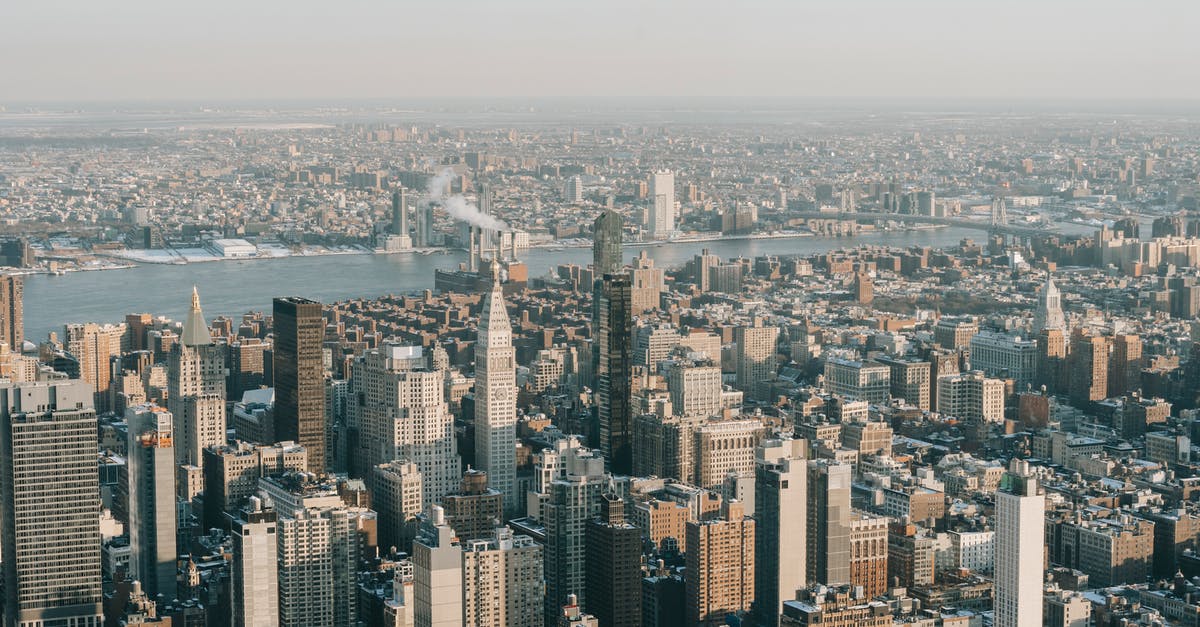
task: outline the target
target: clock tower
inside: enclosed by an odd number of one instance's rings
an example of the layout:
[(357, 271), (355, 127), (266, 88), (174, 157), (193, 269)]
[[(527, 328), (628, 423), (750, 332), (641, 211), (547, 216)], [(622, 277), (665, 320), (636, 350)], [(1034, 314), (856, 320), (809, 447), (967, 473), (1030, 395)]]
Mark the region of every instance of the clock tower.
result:
[(520, 516), (522, 501), (516, 493), (516, 368), (511, 326), (499, 280), (497, 276), (489, 293), (485, 296), (478, 325), (478, 333), (475, 351), (475, 467), (487, 472), (489, 486), (502, 493), (506, 517)]

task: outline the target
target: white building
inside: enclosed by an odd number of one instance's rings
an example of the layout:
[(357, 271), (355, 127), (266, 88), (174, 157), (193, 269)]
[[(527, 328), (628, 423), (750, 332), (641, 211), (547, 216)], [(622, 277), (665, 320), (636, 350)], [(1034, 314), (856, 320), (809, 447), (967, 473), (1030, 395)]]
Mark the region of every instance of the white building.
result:
[(232, 612), (234, 625), (261, 625), (265, 627), (279, 626), (278, 544), (277, 527), (278, 522), (275, 512), (263, 509), (261, 500), (252, 496), (249, 506), (234, 518), (231, 526), (232, 532), (233, 556), (231, 567)]
[(1036, 381), (1038, 349), (1036, 341), (1023, 339), (1015, 336), (987, 331), (981, 331), (970, 340), (970, 359), (972, 368), (983, 371), (987, 376), (1013, 379), (1017, 390), (1021, 392)]
[(891, 385), (891, 371), (888, 366), (875, 362), (868, 362), (837, 356), (831, 356), (826, 359), (824, 371), (825, 389), (830, 393), (863, 400), (876, 405), (887, 404)]
[(720, 414), (723, 408), (722, 372), (718, 366), (675, 363), (670, 366), (667, 372), (667, 384), (673, 410), (675, 415), (686, 416), (710, 417)]
[(435, 505), (430, 508), (429, 519), (425, 521), (414, 545), (413, 557), (414, 573), (413, 591), (414, 601), (414, 624), (418, 627), (458, 627), (464, 624), (462, 550), (452, 528), (446, 523), (443, 508)]
[(649, 227), (651, 236), (655, 239), (666, 239), (675, 231), (675, 176), (670, 170), (661, 170), (653, 173), (650, 183), (649, 193), (651, 201)]
[(949, 535), (954, 548), (955, 559), (957, 568), (966, 569), (979, 573), (991, 573), (994, 567), (995, 553), (995, 531), (950, 531)]
[(489, 485), (502, 493), (506, 513), (518, 512), (520, 502), (516, 489), (516, 367), (511, 325), (506, 309), (500, 282), (497, 278), (484, 300), (482, 313), (478, 325), (478, 335), (475, 351), (475, 410), (476, 466), (488, 473)]
[(497, 527), (492, 538), (469, 541), (462, 546), (462, 589), (464, 601), (463, 625), (474, 627), (502, 627), (508, 625), (528, 625), (541, 624), (544, 606), (543, 555), (542, 547), (527, 535), (515, 535), (508, 527)]
[(216, 239), (212, 241), (212, 245), (216, 252), (226, 258), (244, 258), (257, 256), (258, 251), (256, 246), (244, 239)]
[(177, 595), (175, 469), (171, 413), (152, 404), (128, 408), (125, 415), (128, 426), (128, 507), (131, 550), (131, 576), (141, 581), (148, 594), (171, 599)]
[(1043, 604), (1043, 576), (1045, 509), (1044, 494), (1030, 471), (1028, 463), (1022, 460), (1013, 460), (1009, 472), (1004, 477), (996, 496), (995, 577), (994, 627), (1021, 627), (1041, 624)]
[(980, 420), (996, 423), (1003, 422), (1005, 405), (1005, 384), (1002, 380), (986, 378), (981, 371), (974, 371), (938, 377), (937, 395), (938, 401), (938, 411), (946, 415), (966, 420)]
[(807, 484), (806, 444), (804, 440), (766, 440), (756, 449), (755, 488), (754, 498), (757, 533), (755, 546), (756, 592), (756, 605), (767, 624), (776, 625), (782, 610), (782, 603), (793, 599), (797, 591), (807, 586)]

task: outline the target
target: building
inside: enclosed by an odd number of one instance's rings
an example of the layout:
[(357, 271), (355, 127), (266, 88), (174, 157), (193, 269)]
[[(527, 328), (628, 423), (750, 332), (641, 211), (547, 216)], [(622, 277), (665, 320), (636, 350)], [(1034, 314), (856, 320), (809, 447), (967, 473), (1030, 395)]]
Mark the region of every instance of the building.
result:
[(110, 410), (111, 400), (109, 393), (112, 375), (111, 363), (114, 357), (119, 357), (124, 351), (125, 325), (99, 325), (93, 323), (65, 325), (65, 347), (67, 352), (78, 361), (79, 377), (94, 388), (94, 406), (97, 412), (102, 413)]
[(175, 343), (168, 358), (168, 383), (167, 406), (174, 419), (176, 463), (199, 466), (203, 463), (203, 452), (207, 447), (224, 445), (226, 441), (226, 379), (225, 356), (221, 347), (214, 344), (203, 315), (197, 290), (193, 288), (191, 305), (179, 342)]
[(966, 317), (953, 317), (947, 316), (940, 319), (934, 327), (934, 341), (946, 349), (957, 349), (969, 347), (972, 339), (979, 331), (978, 323), (974, 318)]
[(625, 475), (632, 473), (632, 376), (633, 354), (631, 286), (629, 274), (610, 274), (603, 277), (600, 288), (598, 311), (598, 333), (594, 349), (597, 354), (596, 385), (597, 423), (599, 448), (609, 461), (612, 472)]
[(776, 374), (776, 344), (780, 328), (772, 326), (763, 326), (762, 320), (756, 318), (752, 326), (742, 326), (735, 329), (736, 357), (736, 380), (738, 387), (750, 398), (756, 400), (768, 400), (771, 384)]
[(322, 474), (326, 467), (326, 439), (323, 346), (325, 327), (321, 303), (298, 297), (280, 297), (273, 300), (274, 341), (273, 346), (273, 371), (275, 395), (274, 420), (277, 438), (296, 442), (307, 451), (308, 471)]
[(1108, 380), (1108, 397), (1116, 397), (1141, 389), (1141, 372), (1146, 363), (1143, 357), (1143, 342), (1140, 336), (1133, 334), (1115, 334), (1112, 344), (1113, 348), (1109, 365), (1110, 369)]
[(1045, 497), (1027, 462), (1014, 459), (996, 495), (996, 532), (994, 624), (998, 627), (1018, 627), (1041, 623), (1042, 609)]
[(599, 516), (586, 525), (586, 571), (585, 575), (586, 597), (585, 607), (601, 624), (616, 627), (638, 627), (642, 618), (641, 601), (641, 580), (642, 533), (640, 529), (624, 520), (624, 501), (613, 493), (600, 496)]
[(489, 488), (487, 473), (469, 468), (462, 476), (458, 490), (443, 497), (441, 502), (448, 524), (454, 528), (461, 542), (492, 537), (494, 529), (503, 521), (503, 496), (496, 490)]
[(164, 409), (153, 405), (143, 405), (129, 408), (125, 415), (128, 426), (128, 507), (131, 550), (131, 576), (140, 581), (149, 595), (171, 600), (177, 595), (176, 577), (177, 573), (175, 473), (175, 456), (172, 437), (172, 415)]
[(371, 493), (371, 505), (378, 517), (380, 547), (387, 548), (394, 547), (411, 554), (412, 543), (418, 528), (418, 517), (423, 510), (423, 476), (416, 464), (402, 459), (375, 466), (368, 482)]
[(832, 394), (864, 400), (871, 404), (881, 405), (887, 403), (891, 386), (891, 371), (889, 367), (880, 363), (871, 361), (863, 361), (836, 356), (832, 356), (826, 359), (824, 371), (825, 389)]
[(629, 515), (630, 521), (641, 530), (643, 538), (649, 540), (658, 551), (675, 550), (686, 553), (686, 525), (691, 515), (689, 509), (676, 501), (652, 499), (648, 501), (634, 503)]
[(292, 442), (283, 442), (268, 446), (258, 446), (235, 440), (232, 444), (205, 449), (203, 461), (203, 472), (205, 477), (204, 528), (226, 528), (226, 513), (238, 512), (246, 500), (257, 492), (260, 478), (307, 470), (307, 450)]
[(888, 367), (890, 375), (889, 393), (892, 397), (903, 399), (909, 405), (920, 409), (927, 410), (931, 408), (931, 366), (930, 362), (913, 358), (882, 356), (875, 360)]
[(527, 535), (515, 535), (508, 527), (496, 527), (490, 537), (461, 542), (463, 611), (462, 624), (471, 627), (493, 627), (542, 625), (544, 598), (543, 563), (543, 548)]
[(552, 622), (558, 627), (599, 627), (599, 621), (593, 616), (582, 611), (578, 604), (576, 595), (569, 595), (566, 604), (561, 606), (556, 619)]
[(1032, 331), (1037, 334), (1047, 329), (1062, 331), (1068, 331), (1067, 323), (1063, 312), (1061, 300), (1061, 293), (1053, 281), (1052, 276), (1048, 275), (1047, 280), (1039, 295), (1039, 300), (1032, 324)]
[(633, 315), (641, 315), (648, 311), (656, 310), (660, 305), (661, 295), (666, 290), (665, 271), (661, 268), (656, 268), (647, 251), (643, 249), (633, 261), (633, 268), (629, 271), (631, 282), (631, 310)]
[(653, 239), (667, 239), (675, 230), (675, 180), (674, 173), (669, 170), (660, 170), (653, 173), (650, 183), (649, 195), (652, 203), (650, 208), (648, 229)]
[(414, 545), (413, 558), (414, 586), (414, 627), (457, 627), (464, 624), (463, 551), (452, 529), (446, 522), (441, 507), (436, 505), (431, 507), (429, 516), (422, 526)]
[[(893, 623), (892, 609), (886, 602), (874, 601), (865, 592), (850, 586), (843, 586), (832, 587), (820, 586), (803, 591), (798, 600), (790, 600), (784, 604), (781, 625), (788, 627), (891, 627)], [(935, 623), (921, 623), (932, 627)]]
[(721, 414), (724, 407), (723, 396), (722, 375), (720, 367), (715, 365), (694, 364), (675, 362), (668, 367), (666, 376), (672, 411), (678, 416), (707, 418)]
[(850, 535), (851, 521), (850, 497), (852, 478), (852, 466), (846, 464), (824, 459), (808, 461), (807, 544), (807, 582), (831, 585), (850, 583), (851, 549)]
[(1093, 402), (1106, 399), (1108, 392), (1109, 356), (1111, 342), (1109, 337), (1089, 333), (1080, 327), (1072, 332), (1070, 342), (1068, 380), (1068, 392), (1071, 403), (1078, 407), (1084, 407)]
[(1038, 345), (1036, 341), (1023, 339), (1015, 336), (987, 331), (981, 331), (970, 339), (970, 352), (971, 366), (984, 372), (987, 376), (1013, 380), (1016, 390), (1023, 391), (1032, 386), (1037, 380)]
[(237, 516), (232, 516), (231, 537), (233, 552), (230, 569), (231, 587), (232, 625), (261, 625), (269, 627), (279, 626), (278, 536), (277, 529), (278, 521), (274, 511), (263, 508), (261, 500), (253, 496), (247, 506)]
[(721, 518), (689, 522), (687, 528), (689, 550), (686, 556), (685, 592), (686, 596), (685, 607), (686, 624), (694, 626), (725, 626), (727, 614), (748, 613), (755, 598), (755, 521), (745, 516), (740, 502), (727, 502), (722, 505)]
[(851, 515), (849, 524), (851, 561), (850, 562), (850, 583), (852, 587), (861, 587), (867, 598), (874, 598), (885, 593), (890, 583), (888, 579), (888, 518), (855, 511)]
[(807, 442), (799, 439), (767, 440), (757, 447), (755, 463), (755, 516), (756, 524), (755, 557), (756, 571), (754, 611), (760, 625), (777, 625), (783, 602), (794, 598), (797, 591), (807, 586), (808, 499), (807, 490)]
[(693, 476), (696, 484), (704, 489), (720, 491), (727, 476), (732, 473), (743, 476), (752, 475), (755, 467), (755, 449), (762, 438), (764, 428), (762, 422), (756, 419), (717, 421), (704, 424), (695, 430), (693, 435), (695, 468)]
[(593, 221), (593, 270), (594, 276), (600, 277), (606, 274), (615, 274), (620, 272), (624, 264), (622, 253), (623, 220), (620, 214), (610, 209), (606, 209)]
[(674, 350), (680, 344), (681, 336), (675, 328), (666, 324), (660, 325), (643, 325), (636, 328), (635, 341), (634, 364), (646, 366), (656, 369), (659, 363), (669, 358)]
[(99, 523), (100, 495), (97, 467), (97, 420), (92, 406), (93, 388), (85, 382), (74, 380), (46, 383), (0, 384), (0, 509), (4, 522), (0, 529), (2, 537), (6, 625), (75, 625), (81, 627), (98, 627), (102, 622), (101, 547)]
[(946, 415), (968, 420), (1001, 423), (1004, 419), (1005, 397), (1005, 384), (1002, 380), (987, 378), (980, 370), (957, 374), (938, 378), (938, 411)]
[(512, 330), (504, 300), (501, 284), (497, 276), (483, 302), (475, 349), (475, 464), (487, 473), (490, 485), (502, 494), (505, 513), (513, 514), (519, 511), (521, 501), (516, 489), (516, 404), (517, 400), (515, 355), (512, 343)]
[(23, 300), (23, 280), (20, 276), (12, 275), (2, 275), (0, 279), (0, 342), (4, 342), (15, 352), (19, 353), (23, 351), (24, 347)]

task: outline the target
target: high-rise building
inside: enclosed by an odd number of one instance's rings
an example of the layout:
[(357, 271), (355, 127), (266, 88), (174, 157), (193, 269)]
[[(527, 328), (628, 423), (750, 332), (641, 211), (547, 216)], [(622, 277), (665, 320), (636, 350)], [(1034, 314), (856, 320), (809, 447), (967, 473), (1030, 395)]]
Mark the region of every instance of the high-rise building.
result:
[(128, 507), (131, 550), (130, 575), (140, 581), (150, 596), (160, 595), (168, 601), (177, 595), (176, 577), (177, 573), (175, 475), (175, 459), (172, 436), (172, 415), (164, 409), (148, 404), (129, 408), (125, 414), (128, 430)]
[(633, 262), (633, 268), (629, 271), (631, 279), (631, 310), (634, 315), (641, 315), (648, 311), (656, 309), (660, 306), (661, 294), (666, 290), (665, 281), (665, 271), (661, 268), (656, 268), (652, 259), (646, 250), (642, 250)]
[(428, 361), (421, 346), (386, 345), (380, 348), (367, 351), (355, 364), (351, 381), (347, 415), (349, 424), (357, 430), (358, 451), (350, 462), (357, 474), (368, 475), (378, 466), (398, 459), (415, 463), (422, 476), (422, 511), (453, 490), (461, 475), (461, 461), (457, 453), (453, 417), (444, 398), (444, 374), (427, 368)]
[(24, 340), (23, 309), (23, 281), (20, 276), (10, 275), (2, 275), (0, 279), (0, 342), (6, 342), (11, 350), (18, 353), (23, 352)]
[(279, 599), (277, 517), (274, 511), (263, 508), (261, 500), (252, 496), (247, 507), (236, 516), (232, 516), (231, 533), (233, 556), (230, 570), (231, 576), (231, 597), (232, 625), (279, 626)]
[(862, 361), (839, 356), (831, 356), (826, 359), (824, 371), (825, 388), (831, 393), (846, 397), (863, 400), (876, 405), (886, 404), (891, 389), (891, 369), (883, 364), (872, 361)]
[(598, 619), (601, 625), (616, 627), (637, 627), (641, 620), (641, 563), (642, 547), (641, 530), (625, 520), (623, 499), (613, 494), (605, 494), (600, 497), (599, 516), (587, 524), (586, 535), (586, 609)]
[(1046, 329), (1052, 329), (1066, 331), (1067, 325), (1061, 302), (1061, 293), (1055, 284), (1052, 277), (1048, 275), (1047, 280), (1039, 295), (1039, 300), (1032, 325), (1032, 331), (1036, 334)]
[(527, 535), (515, 535), (508, 527), (496, 527), (490, 537), (461, 542), (462, 562), (463, 625), (471, 627), (502, 627), (508, 625), (542, 625), (544, 597), (543, 566), (543, 548)]
[(1117, 397), (1132, 391), (1141, 390), (1141, 371), (1144, 365), (1143, 352), (1143, 343), (1141, 337), (1135, 334), (1116, 334), (1113, 339), (1113, 349), (1110, 364), (1110, 373), (1108, 379), (1108, 397)]
[(392, 213), (391, 218), (391, 230), (393, 235), (408, 236), (407, 213), (408, 211), (406, 189), (401, 187), (393, 192), (391, 209)]
[(652, 237), (656, 239), (664, 239), (670, 236), (675, 230), (675, 178), (673, 173), (669, 170), (654, 171), (651, 181), (649, 193), (651, 201), (649, 229)]
[(979, 330), (978, 322), (973, 318), (969, 317), (956, 317), (946, 316), (939, 320), (934, 329), (934, 336), (935, 342), (948, 349), (968, 348), (973, 337)]
[(622, 247), (623, 223), (621, 215), (609, 209), (602, 212), (593, 223), (593, 270), (594, 276), (600, 277), (606, 274), (614, 274), (619, 272), (623, 266)]
[(478, 336), (475, 348), (475, 456), (476, 466), (488, 473), (489, 483), (503, 495), (505, 513), (516, 514), (521, 507), (516, 488), (516, 368), (511, 326), (498, 276), (491, 289), (484, 299), (478, 326)]
[(608, 274), (603, 277), (600, 292), (598, 319), (599, 330), (594, 349), (598, 356), (596, 374), (598, 444), (601, 451), (609, 461), (612, 472), (619, 474), (629, 474), (632, 470), (632, 372), (633, 354), (631, 284), (628, 274)]
[(926, 410), (930, 409), (931, 401), (931, 366), (930, 362), (913, 358), (881, 356), (876, 361), (888, 367), (890, 374), (890, 382), (889, 391), (892, 397), (902, 399), (911, 406)]
[(1051, 393), (1065, 393), (1068, 389), (1068, 346), (1067, 337), (1064, 330), (1048, 328), (1037, 332), (1036, 340), (1038, 349), (1037, 364), (1037, 378), (1047, 389)]
[(99, 524), (100, 494), (97, 466), (97, 425), (91, 386), (80, 380), (45, 383), (0, 384), (0, 510), (2, 518), (5, 625), (98, 627), (102, 624), (101, 545)]
[(273, 300), (274, 341), (273, 348), (273, 365), (275, 396), (274, 419), (277, 436), (281, 439), (294, 441), (304, 447), (308, 455), (308, 471), (322, 474), (325, 470), (326, 437), (323, 344), (325, 328), (321, 303), (298, 297), (280, 297)]
[(462, 549), (453, 530), (446, 522), (441, 507), (435, 505), (430, 508), (429, 517), (423, 524), (414, 545), (413, 558), (414, 623), (415, 627), (458, 627), (464, 622), (463, 568)]
[(938, 411), (944, 414), (966, 420), (975, 420), (1000, 424), (1004, 419), (1006, 387), (1002, 380), (987, 378), (981, 371), (971, 371), (938, 378)]
[(763, 326), (762, 320), (756, 318), (752, 326), (742, 326), (735, 329), (736, 357), (736, 383), (747, 397), (757, 400), (767, 400), (772, 382), (776, 374), (776, 344), (780, 328), (772, 326)]
[(503, 521), (503, 497), (497, 490), (489, 488), (487, 474), (481, 470), (470, 469), (463, 474), (458, 490), (443, 497), (441, 502), (448, 524), (455, 530), (460, 541), (472, 540), (492, 537), (494, 529)]
[(970, 342), (970, 361), (973, 368), (983, 371), (987, 376), (1013, 380), (1016, 391), (1024, 391), (1037, 382), (1038, 347), (1036, 341), (1005, 334), (986, 331), (982, 331), (973, 336)]
[(996, 627), (1017, 627), (1040, 624), (1042, 619), (1043, 593), (1043, 568), (1045, 536), (1045, 496), (1026, 461), (1012, 460), (1009, 472), (1004, 475), (996, 495), (996, 532), (994, 620)]
[(176, 464), (201, 466), (204, 448), (226, 444), (226, 413), (225, 406), (226, 380), (225, 357), (220, 346), (214, 344), (202, 313), (198, 292), (193, 288), (191, 304), (180, 341), (173, 346), (168, 361), (168, 386), (167, 405), (174, 419)]
[(79, 377), (94, 388), (94, 406), (97, 412), (109, 411), (111, 404), (111, 400), (109, 392), (112, 375), (112, 359), (124, 353), (125, 325), (100, 325), (93, 323), (65, 325), (65, 345), (68, 353), (78, 361)]
[(1081, 328), (1077, 328), (1072, 332), (1070, 341), (1068, 387), (1069, 398), (1072, 404), (1078, 407), (1084, 407), (1092, 402), (1102, 400), (1107, 397), (1108, 391), (1109, 357), (1110, 337), (1088, 332)]
[(693, 416), (707, 418), (720, 414), (724, 406), (723, 399), (722, 372), (718, 365), (689, 364), (680, 362), (672, 364), (667, 371), (667, 383), (673, 412), (680, 416)]
[(794, 599), (796, 592), (807, 586), (806, 548), (808, 515), (807, 478), (807, 442), (798, 439), (764, 441), (756, 450), (755, 514), (757, 534), (755, 545), (756, 576), (754, 610), (760, 625), (777, 625), (784, 601)]
[(727, 614), (749, 612), (755, 597), (755, 521), (744, 515), (742, 504), (736, 501), (723, 503), (721, 518), (689, 522), (687, 529), (689, 548), (686, 557), (686, 625), (714, 627), (726, 624)]
[(419, 525), (418, 515), (423, 511), (423, 477), (416, 464), (401, 459), (375, 466), (368, 481), (372, 507), (377, 513), (379, 525), (379, 539), (381, 547), (395, 547), (406, 553), (411, 553), (411, 546)]
[(584, 188), (581, 176), (576, 175), (566, 179), (564, 186), (564, 202), (577, 204), (583, 202), (584, 196)]
[(888, 579), (888, 521), (886, 517), (875, 516), (861, 512), (853, 512), (850, 519), (850, 543), (851, 551), (850, 574), (850, 584), (855, 587), (861, 586), (867, 598), (874, 598), (885, 593), (889, 584)]
[(226, 514), (238, 511), (247, 499), (257, 491), (260, 478), (280, 475), (292, 471), (305, 471), (308, 467), (306, 449), (292, 442), (283, 442), (269, 446), (258, 446), (235, 440), (232, 444), (205, 449), (203, 459), (204, 487), (204, 528), (225, 528)]
[(850, 583), (851, 548), (850, 543), (851, 510), (850, 501), (852, 468), (849, 464), (823, 459), (808, 462), (808, 495), (807, 524), (808, 538), (807, 579), (809, 583), (820, 583), (829, 585)]

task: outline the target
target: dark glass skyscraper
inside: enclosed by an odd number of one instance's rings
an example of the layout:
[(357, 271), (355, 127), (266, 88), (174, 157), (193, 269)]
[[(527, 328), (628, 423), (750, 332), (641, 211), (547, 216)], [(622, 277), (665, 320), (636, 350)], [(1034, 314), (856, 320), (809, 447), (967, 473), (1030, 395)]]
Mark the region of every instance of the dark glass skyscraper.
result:
[(611, 473), (627, 475), (632, 473), (632, 451), (631, 444), (632, 426), (631, 385), (633, 353), (632, 324), (632, 286), (629, 274), (605, 274), (600, 284), (597, 320), (598, 332), (594, 346), (597, 357), (596, 379), (598, 440), (600, 450), (609, 461)]
[(277, 438), (294, 441), (305, 447), (308, 454), (308, 471), (318, 473), (324, 472), (326, 443), (324, 372), (322, 349), (325, 325), (322, 313), (322, 306), (319, 302), (299, 297), (274, 298), (273, 307), (274, 333), (274, 381), (275, 395), (274, 420)]
[(0, 341), (5, 341), (14, 352), (21, 352), (24, 340), (23, 311), (23, 283), (21, 277), (9, 275), (0, 277)]
[(619, 272), (622, 266), (622, 217), (615, 211), (608, 209), (601, 213), (594, 221), (593, 230), (594, 241), (593, 246), (593, 264), (594, 276), (599, 277), (608, 274)]

